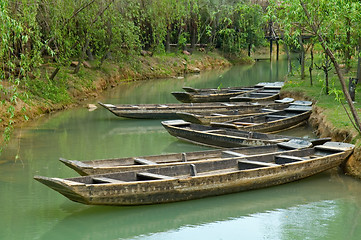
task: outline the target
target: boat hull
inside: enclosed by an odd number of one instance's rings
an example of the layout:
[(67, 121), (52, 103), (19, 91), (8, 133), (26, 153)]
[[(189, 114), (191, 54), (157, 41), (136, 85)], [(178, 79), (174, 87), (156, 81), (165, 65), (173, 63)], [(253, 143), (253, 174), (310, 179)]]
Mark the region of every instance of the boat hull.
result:
[(172, 92), (171, 94), (179, 101), (185, 103), (197, 103), (218, 102), (229, 102), (231, 98), (239, 95), (240, 94), (247, 92), (247, 90), (233, 90), (235, 91), (225, 93), (221, 92), (222, 93), (213, 93), (205, 94), (207, 93), (201, 94), (185, 92)]
[[(278, 143), (290, 140), (290, 137), (284, 136), (279, 136), (273, 135), (254, 132), (242, 131), (232, 129), (228, 129), (207, 127), (195, 124), (191, 124), (187, 122), (180, 120), (176, 120), (174, 121), (163, 121), (162, 124), (165, 128), (171, 135), (183, 140), (198, 144), (215, 147), (231, 147), (254, 146), (258, 146), (269, 145)], [(194, 126), (198, 127), (203, 130), (192, 129), (193, 125)]]
[(111, 112), (115, 115), (119, 117), (139, 119), (173, 119), (178, 118), (177, 112), (183, 112), (199, 114), (204, 114), (214, 112), (220, 113), (225, 111), (240, 110), (244, 113), (252, 113), (258, 111), (263, 108), (279, 108), (285, 106), (290, 102), (280, 103), (276, 103), (272, 101), (267, 102), (259, 103), (256, 104), (246, 103), (223, 103), (219, 102), (215, 103), (206, 103), (184, 104), (168, 104), (164, 105), (160, 104), (152, 104), (130, 105), (126, 104), (122, 105), (117, 105), (98, 103), (103, 107)]
[[(194, 124), (181, 120), (174, 120), (172, 121), (162, 121), (163, 126), (171, 135), (180, 139), (186, 141), (196, 144), (220, 148), (240, 147), (249, 146), (258, 146), (269, 145), (289, 141), (291, 137), (287, 136), (246, 131), (235, 129), (207, 126), (198, 124)], [(329, 138), (315, 139), (306, 139), (294, 137), (291, 139), (307, 140), (311, 141), (314, 145), (318, 145), (330, 140)]]
[(352, 150), (349, 150), (318, 158), (300, 162), (296, 162), (269, 167), (253, 169), (228, 171), (227, 173), (214, 174), (154, 181), (144, 181), (131, 183), (87, 184), (74, 184), (67, 180), (55, 179), (36, 176), (35, 179), (62, 194), (73, 201), (85, 204), (98, 205), (134, 205), (155, 204), (197, 199), (207, 197), (233, 193), (250, 190), (274, 186), (302, 179), (330, 169), (339, 165), (348, 157)]
[(80, 174), (84, 176), (88, 175), (101, 174), (129, 171), (150, 169), (156, 166), (161, 167), (173, 165), (187, 164), (191, 162), (207, 161), (225, 159), (232, 157), (251, 156), (265, 154), (278, 153), (282, 152), (282, 154), (294, 152), (297, 149), (308, 148), (313, 146), (311, 142), (302, 140), (303, 141), (292, 141), (280, 144), (276, 144), (256, 147), (249, 147), (231, 148), (212, 150), (181, 153), (167, 154), (135, 157), (115, 159), (105, 159), (85, 161), (69, 160), (61, 158), (60, 161)]
[(311, 111), (310, 111), (300, 114), (296, 115), (296, 116), (284, 119), (273, 121), (258, 124), (250, 125), (245, 125), (233, 123), (227, 123), (211, 122), (210, 125), (212, 126), (221, 127), (232, 128), (240, 130), (249, 131), (254, 131), (266, 133), (275, 133), (289, 129), (294, 128), (307, 123), (307, 121), (311, 114)]

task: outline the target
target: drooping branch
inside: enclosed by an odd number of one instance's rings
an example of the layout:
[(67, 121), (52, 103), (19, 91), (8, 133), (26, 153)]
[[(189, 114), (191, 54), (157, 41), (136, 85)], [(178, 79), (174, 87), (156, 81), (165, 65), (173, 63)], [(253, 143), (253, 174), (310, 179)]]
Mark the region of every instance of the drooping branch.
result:
[[(88, 35), (87, 31), (86, 29), (85, 36), (85, 43), (82, 49), (81, 56), (77, 65), (74, 71), (75, 74), (79, 72), (81, 64), (82, 64), (85, 57), (87, 48), (89, 47), (90, 39)], [(104, 13), (110, 6), (114, 1), (115, 0), (111, 0), (108, 5), (103, 9), (98, 12), (94, 18), (90, 25), (90, 28), (96, 23), (100, 16), (102, 16)]]
[[(73, 15), (66, 20), (64, 24), (64, 27), (68, 25), (71, 20), (75, 17), (82, 11), (95, 2), (95, 0), (91, 0), (90, 2), (86, 3), (76, 10), (74, 10)], [(55, 36), (52, 36), (49, 40), (48, 39), (42, 48), (41, 51), (41, 55), (42, 55), (50, 44), (55, 40)]]
[(311, 16), (305, 4), (302, 0), (299, 0), (300, 3), (308, 20), (310, 26), (313, 30), (325, 52), (330, 58), (333, 64), (340, 82), (342, 87), (343, 92), (345, 96), (353, 117), (355, 121), (356, 129), (359, 133), (360, 135), (361, 133), (361, 127), (360, 120), (355, 107), (346, 86), (343, 76), (341, 72), (340, 67), (333, 53), (329, 48), (326, 43), (322, 35), (319, 30), (319, 29), (315, 24), (311, 22)]

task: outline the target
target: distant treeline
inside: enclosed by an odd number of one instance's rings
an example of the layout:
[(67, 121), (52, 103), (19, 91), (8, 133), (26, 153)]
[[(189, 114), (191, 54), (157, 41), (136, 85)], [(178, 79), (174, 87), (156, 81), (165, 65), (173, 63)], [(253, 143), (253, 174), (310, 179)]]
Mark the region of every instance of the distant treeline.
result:
[(67, 101), (68, 97), (66, 81), (71, 81), (64, 75), (60, 77), (61, 68), (75, 65), (74, 74), (78, 73), (85, 60), (92, 60), (92, 66), (101, 67), (105, 60), (110, 58), (115, 62), (133, 61), (134, 57), (141, 54), (146, 55), (161, 54), (175, 48), (177, 51), (194, 50), (196, 46), (202, 46), (200, 50), (208, 51), (216, 47), (227, 53), (239, 53), (241, 49), (246, 48), (250, 50), (264, 42), (264, 35), (263, 30), (265, 21), (262, 7), (249, 0), (242, 1), (229, 0), (47, 0), (0, 0), (0, 123), (5, 129), (3, 136), (5, 143), (9, 140), (14, 117), (22, 111), (27, 120), (25, 103), (28, 97), (49, 100), (53, 103)]
[(184, 49), (188, 43), (192, 50), (198, 44), (205, 44), (209, 48), (218, 47), (226, 52), (236, 52), (243, 48), (256, 46), (264, 42), (263, 33), (264, 20), (261, 6), (245, 1), (223, 0), (84, 0), (6, 0), (0, 2), (0, 20), (2, 24), (0, 31), (2, 38), (0, 43), (1, 75), (2, 79), (13, 76), (21, 78), (31, 73), (33, 68), (42, 63), (44, 56), (48, 56), (59, 66), (66, 64), (75, 59), (80, 63), (86, 59), (96, 60), (100, 66), (108, 56), (118, 58), (141, 53), (141, 49), (158, 53), (169, 51), (171, 44), (177, 44), (178, 49)]

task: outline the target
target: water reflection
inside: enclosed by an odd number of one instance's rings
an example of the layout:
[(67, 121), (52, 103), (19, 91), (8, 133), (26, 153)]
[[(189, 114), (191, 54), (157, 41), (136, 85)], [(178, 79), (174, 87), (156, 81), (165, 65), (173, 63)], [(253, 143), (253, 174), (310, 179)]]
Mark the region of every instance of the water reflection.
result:
[[(167, 204), (135, 207), (90, 207), (86, 209), (72, 214), (60, 222), (50, 231), (44, 235), (41, 239), (54, 239), (59, 231), (64, 232), (73, 239), (185, 239), (189, 237), (193, 240), (196, 235), (202, 239), (237, 239), (241, 236), (245, 239), (258, 239), (262, 238), (273, 239), (304, 239), (304, 232), (312, 239), (323, 239), (334, 234), (333, 229), (329, 229), (328, 225), (338, 221), (347, 221), (344, 214), (340, 214), (344, 205), (343, 194), (345, 190), (345, 183), (353, 185), (353, 179), (348, 179), (344, 181), (339, 179), (336, 174), (330, 171), (305, 180), (277, 187), (191, 201)], [(344, 226), (342, 232), (353, 239), (361, 232)], [(361, 209), (351, 198), (349, 205)], [(87, 229), (87, 231), (79, 231), (79, 229)], [(242, 235), (235, 235), (238, 231)], [(361, 220), (359, 215), (357, 221)]]

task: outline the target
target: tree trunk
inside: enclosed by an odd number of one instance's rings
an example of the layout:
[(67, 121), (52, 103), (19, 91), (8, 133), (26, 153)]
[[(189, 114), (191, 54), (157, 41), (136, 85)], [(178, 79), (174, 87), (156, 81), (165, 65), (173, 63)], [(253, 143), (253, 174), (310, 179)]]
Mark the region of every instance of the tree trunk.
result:
[[(74, 72), (74, 74), (76, 74), (78, 73), (86, 55), (86, 52), (88, 49), (90, 41), (90, 39), (88, 35), (86, 29), (85, 32), (85, 43), (81, 53), (81, 56), (79, 60), (78, 64), (75, 69)], [(108, 5), (103, 9), (99, 11), (91, 23), (89, 27), (91, 28), (95, 22), (99, 19), (99, 17), (103, 15), (104, 13), (110, 6), (114, 1), (115, 0), (111, 0)]]
[(299, 36), (300, 52), (301, 50), (300, 55), (301, 72), (301, 79), (304, 79), (305, 77), (305, 50), (303, 44), (302, 35)]
[(171, 48), (170, 50), (170, 44), (171, 30), (169, 26), (167, 29), (167, 33), (166, 37), (165, 46), (166, 52), (170, 52)]
[[(319, 33), (317, 26), (313, 23), (309, 22), (313, 30), (319, 41), (326, 53), (330, 58), (335, 68), (338, 77), (342, 87), (343, 92), (345, 96), (355, 122), (354, 126), (359, 133), (360, 135), (361, 133), (361, 126), (359, 117), (350, 95), (347, 89), (347, 87), (340, 69), (339, 65), (334, 56), (332, 52), (328, 47), (326, 44), (325, 40), (323, 38), (321, 33)], [(299, 0), (300, 3), (307, 17), (308, 21), (310, 21), (311, 17), (303, 1)]]
[(311, 58), (311, 62), (309, 67), (310, 81), (310, 85), (313, 86), (312, 72), (314, 63), (314, 59), (313, 50), (314, 45), (312, 44), (310, 52)]
[(86, 54), (87, 48), (88, 50), (89, 43), (90, 41), (88, 37), (86, 38), (86, 42), (82, 50), (81, 56), (76, 67), (75, 68), (74, 72), (72, 73), (76, 74), (78, 73), (83, 62)]
[(287, 56), (288, 70), (288, 74), (292, 74), (292, 65), (291, 58), (290, 54), (289, 47), (286, 43), (285, 46), (285, 51)]
[(271, 37), (270, 42), (270, 61), (272, 61), (272, 55), (273, 45), (273, 41)]
[(190, 47), (193, 52), (195, 50), (195, 46), (197, 41), (197, 30), (195, 24), (196, 26), (196, 23), (192, 23), (194, 24), (191, 24), (191, 47)]
[(325, 92), (327, 96), (329, 93), (329, 88), (328, 73), (328, 69), (325, 68), (327, 68), (325, 65), (324, 69), (325, 77), (325, 85), (326, 87)]
[(54, 79), (57, 74), (60, 70), (60, 67), (57, 67), (52, 74), (49, 79), (52, 80)]
[(361, 55), (360, 57), (361, 51), (361, 38), (359, 38), (358, 41), (358, 59), (357, 70), (357, 74), (356, 78), (358, 79), (358, 83), (360, 83), (361, 81)]

